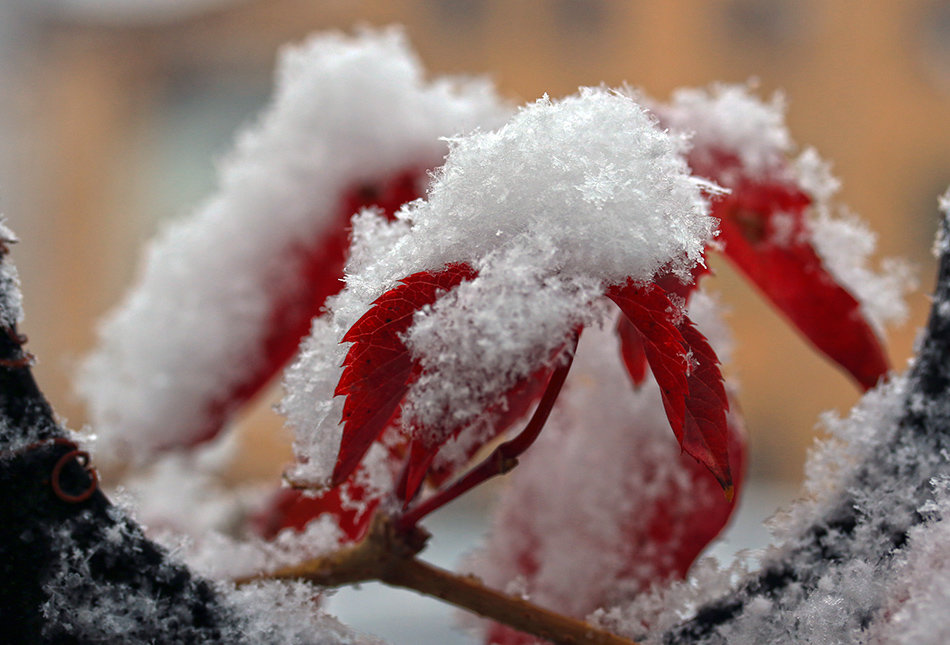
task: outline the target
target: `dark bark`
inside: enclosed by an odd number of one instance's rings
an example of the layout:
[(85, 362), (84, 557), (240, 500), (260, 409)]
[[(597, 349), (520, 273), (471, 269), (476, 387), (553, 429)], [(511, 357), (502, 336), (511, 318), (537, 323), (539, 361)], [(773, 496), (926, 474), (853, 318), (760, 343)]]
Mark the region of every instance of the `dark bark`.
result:
[[(0, 629), (4, 643), (55, 643), (120, 642), (179, 643), (220, 642), (226, 626), (235, 622), (235, 615), (219, 601), (211, 584), (191, 574), (184, 566), (170, 561), (165, 551), (145, 538), (140, 529), (110, 502), (95, 486), (95, 481), (75, 451), (34, 380), (20, 337), (12, 327), (0, 330), (0, 581)], [(95, 638), (87, 627), (104, 593), (134, 601), (147, 598), (158, 611), (131, 613), (128, 626), (110, 640), (108, 620), (103, 622)], [(76, 603), (76, 616), (69, 611), (71, 601)], [(92, 490), (87, 499), (72, 500)]]

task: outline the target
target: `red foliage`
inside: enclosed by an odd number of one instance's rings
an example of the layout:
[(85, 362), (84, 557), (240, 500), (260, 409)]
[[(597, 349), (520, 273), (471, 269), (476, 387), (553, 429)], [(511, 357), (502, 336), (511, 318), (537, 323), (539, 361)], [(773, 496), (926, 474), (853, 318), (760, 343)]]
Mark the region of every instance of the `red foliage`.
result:
[(344, 361), (344, 370), (334, 394), (346, 396), (343, 412), (343, 433), (340, 450), (332, 479), (332, 485), (339, 485), (353, 472), (371, 445), (389, 424), (418, 372), (401, 337), (411, 325), (415, 312), (432, 303), (442, 294), (477, 274), (466, 264), (453, 264), (436, 273), (425, 271), (406, 277), (401, 283), (378, 298), (370, 309), (351, 328), (341, 340), (352, 343)]
[(272, 539), (283, 529), (288, 528), (301, 532), (310, 521), (324, 514), (330, 514), (348, 542), (356, 542), (364, 536), (379, 500), (367, 500), (365, 508), (358, 511), (343, 503), (344, 497), (352, 501), (363, 501), (365, 490), (350, 480), (343, 485), (329, 489), (315, 496), (310, 496), (299, 490), (287, 488), (276, 491), (261, 511), (249, 520), (255, 532), (264, 539)]
[(644, 285), (630, 282), (623, 286), (611, 288), (607, 294), (621, 309), (630, 325), (621, 327), (622, 355), (635, 383), (643, 379), (642, 356), (649, 365), (660, 388), (664, 407), (672, 428), (684, 451), (709, 469), (721, 484), (727, 496), (731, 498), (733, 483), (728, 461), (726, 414), (729, 405), (716, 355), (705, 338), (682, 311), (672, 303), (664, 290), (655, 284)]
[[(678, 467), (688, 475), (684, 480), (677, 480), (663, 490), (663, 496), (635, 505), (636, 515), (615, 517), (631, 547), (618, 573), (618, 578), (625, 580), (627, 593), (645, 591), (650, 585), (668, 579), (680, 579), (685, 577), (691, 565), (704, 549), (725, 527), (735, 508), (738, 499), (727, 500), (720, 492), (720, 484), (708, 469), (686, 454), (680, 454)], [(512, 572), (512, 578), (521, 577), (530, 592), (539, 568), (533, 546), (537, 541), (529, 521), (508, 529), (520, 532), (524, 550), (514, 554), (517, 570)], [(735, 414), (729, 418), (727, 436), (728, 458), (736, 489), (741, 490), (746, 468), (746, 440), (739, 416)], [(537, 642), (537, 638), (497, 623), (492, 623), (486, 629), (484, 643), (501, 645), (530, 645)], [(607, 598), (592, 598), (585, 611), (592, 611), (606, 602)], [(650, 571), (650, 579), (643, 579), (644, 570)], [(684, 504), (680, 501), (685, 498), (698, 503)]]
[(817, 349), (848, 372), (865, 389), (872, 388), (890, 367), (883, 346), (861, 311), (859, 302), (828, 272), (812, 243), (811, 231), (806, 216), (812, 199), (798, 187), (784, 180), (752, 177), (745, 173), (734, 156), (719, 153), (711, 155), (716, 163), (693, 169), (714, 180), (723, 180), (732, 193), (712, 202), (712, 215), (720, 219), (720, 237), (726, 256), (738, 267)]

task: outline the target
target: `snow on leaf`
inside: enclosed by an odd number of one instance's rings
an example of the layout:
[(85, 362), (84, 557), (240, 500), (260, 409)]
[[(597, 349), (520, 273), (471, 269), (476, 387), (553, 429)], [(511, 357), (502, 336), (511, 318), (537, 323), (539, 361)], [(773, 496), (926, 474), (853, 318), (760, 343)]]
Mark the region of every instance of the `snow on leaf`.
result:
[(343, 337), (341, 342), (353, 342), (344, 361), (344, 369), (334, 395), (346, 396), (343, 409), (343, 437), (332, 479), (333, 486), (341, 483), (352, 473), (368, 449), (390, 422), (407, 392), (414, 377), (414, 365), (403, 338), (416, 312), (436, 301), (439, 296), (476, 275), (472, 268), (463, 264), (452, 264), (437, 272), (424, 271), (406, 277), (400, 284), (378, 298), (371, 309), (358, 320)]
[[(664, 407), (671, 426), (684, 451), (708, 468), (718, 479), (729, 498), (732, 494), (732, 482), (727, 451), (727, 430), (725, 413), (728, 409), (728, 403), (716, 355), (706, 340), (684, 313), (675, 307), (664, 290), (653, 284), (642, 285), (629, 281), (624, 286), (611, 288), (607, 294), (620, 308), (632, 326), (625, 330), (627, 348), (622, 353), (629, 370), (633, 364), (632, 379), (642, 381), (638, 360), (629, 347), (639, 341), (642, 352), (660, 388)], [(632, 340), (634, 332), (638, 338)]]
[(192, 215), (168, 226), (151, 246), (137, 285), (100, 328), (98, 349), (84, 363), (78, 383), (103, 446), (124, 457), (144, 458), (161, 446), (186, 445), (213, 435), (234, 410), (288, 359), (327, 295), (338, 291), (348, 222), (356, 207), (373, 203), (390, 212), (416, 193), (415, 177), (441, 162), (448, 146), (442, 138), (499, 124), (511, 111), (484, 80), (428, 79), (400, 31), (364, 29), (355, 35), (325, 33), (282, 51), (273, 99), (260, 118), (238, 135), (234, 148), (220, 166), (217, 189)]
[(762, 183), (746, 180), (734, 187), (733, 193), (713, 205), (713, 215), (721, 219), (721, 239), (724, 244), (724, 252), (815, 347), (843, 368), (865, 389), (871, 388), (888, 372), (888, 361), (880, 341), (862, 312), (860, 303), (827, 271), (812, 243), (804, 212), (810, 203), (807, 195), (784, 183)]
[[(694, 145), (687, 158), (694, 172), (730, 190), (727, 196), (712, 200), (712, 215), (720, 220), (719, 247), (818, 350), (847, 371), (864, 389), (872, 388), (888, 369), (888, 360), (874, 329), (885, 320), (900, 320), (906, 310), (900, 296), (912, 282), (907, 269), (896, 263), (887, 264), (881, 277), (863, 266), (868, 250), (838, 249), (816, 236), (816, 224), (820, 224), (823, 236), (852, 240), (840, 246), (854, 246), (862, 231), (845, 220), (830, 220), (827, 202), (839, 186), (814, 150), (807, 150), (793, 163), (788, 156), (795, 148), (784, 123), (784, 100), (776, 94), (768, 103), (756, 98), (744, 86), (714, 85), (705, 90), (679, 89), (669, 103), (652, 106), (661, 122), (677, 132), (688, 133)], [(814, 211), (820, 216), (814, 223), (808, 216)]]
[[(444, 167), (437, 171), (426, 197), (404, 206), (392, 225), (362, 216), (354, 220), (355, 261), (346, 275), (346, 288), (329, 303), (327, 314), (315, 327), (292, 371), (285, 407), (298, 434), (296, 474), (314, 482), (339, 481), (397, 413), (403, 434), (421, 442), (404, 495), (420, 482), (423, 470), (437, 478), (458, 468), (474, 449), (497, 434), (507, 412), (526, 410), (537, 390), (530, 382), (519, 395), (520, 384), (533, 381), (578, 329), (605, 321), (605, 288), (632, 279), (645, 283), (667, 274), (687, 286), (716, 228), (701, 190), (709, 183), (690, 176), (684, 157), (685, 139), (660, 130), (652, 117), (626, 95), (601, 88), (582, 88), (578, 94), (555, 102), (546, 97), (522, 109), (504, 128), (452, 139)], [(374, 388), (353, 373), (341, 376), (335, 346), (367, 312), (380, 284), (394, 284), (403, 276), (439, 270), (450, 263), (465, 263), (479, 273), (413, 316), (395, 337), (409, 349), (409, 361), (393, 340), (383, 348), (399, 368), (394, 380), (381, 373), (383, 384), (372, 410), (357, 403)], [(369, 425), (344, 421), (342, 444), (338, 444), (341, 406), (352, 415), (363, 416)], [(351, 387), (361, 390), (340, 404), (326, 402)], [(676, 369), (688, 369), (678, 331), (673, 338), (684, 357)], [(326, 447), (341, 445), (328, 464)], [(589, 189), (594, 178), (599, 198), (591, 201)], [(686, 407), (681, 393), (679, 421), (682, 426)], [(680, 390), (686, 392), (689, 384), (683, 376)], [(427, 468), (430, 449), (438, 452)]]

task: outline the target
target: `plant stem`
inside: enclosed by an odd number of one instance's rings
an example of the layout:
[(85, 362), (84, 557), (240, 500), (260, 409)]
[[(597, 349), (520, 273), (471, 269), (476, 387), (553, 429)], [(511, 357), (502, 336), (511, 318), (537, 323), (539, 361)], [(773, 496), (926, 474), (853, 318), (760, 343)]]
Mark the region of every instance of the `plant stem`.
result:
[(517, 458), (532, 445), (539, 435), (545, 424), (555, 403), (572, 364), (579, 336), (575, 334), (572, 342), (564, 349), (565, 362), (554, 369), (539, 403), (527, 425), (517, 436), (501, 444), (484, 460), (450, 485), (436, 492), (407, 511), (396, 520), (401, 528), (408, 530), (415, 526), (422, 518), (492, 477), (507, 473), (517, 465)]
[(276, 579), (303, 579), (322, 586), (336, 586), (376, 580), (392, 586), (402, 587), (443, 600), (456, 606), (559, 645), (637, 645), (636, 643), (574, 618), (546, 610), (523, 599), (501, 593), (484, 586), (478, 578), (450, 572), (419, 560), (415, 556), (423, 547), (428, 534), (418, 528), (407, 534), (387, 516), (377, 516), (367, 536), (363, 541), (327, 556), (265, 574), (237, 580), (239, 585), (259, 580)]
[(483, 585), (479, 579), (473, 576), (462, 576), (439, 568), (415, 558), (408, 558), (386, 571), (386, 575), (379, 579), (386, 584), (409, 589), (441, 599), (456, 606), (557, 644), (624, 645), (636, 645), (632, 641), (593, 627), (582, 621), (544, 609), (523, 599), (500, 593)]

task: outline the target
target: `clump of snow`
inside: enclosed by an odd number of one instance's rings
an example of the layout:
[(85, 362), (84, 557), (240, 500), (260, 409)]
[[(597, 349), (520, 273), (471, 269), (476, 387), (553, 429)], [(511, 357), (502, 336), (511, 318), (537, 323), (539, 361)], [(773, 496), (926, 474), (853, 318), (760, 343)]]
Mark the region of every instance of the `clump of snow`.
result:
[[(944, 227), (941, 227), (937, 236), (932, 250), (934, 255), (939, 258), (947, 249), (950, 242), (947, 238)], [(945, 219), (950, 219), (950, 188), (939, 198), (938, 205)]]
[(320, 608), (316, 599), (316, 590), (310, 585), (300, 582), (264, 582), (243, 586), (229, 592), (228, 601), (245, 619), (240, 636), (247, 644), (262, 643), (272, 643), (276, 645), (383, 645), (382, 641), (374, 637), (357, 633)]
[[(18, 273), (14, 264), (5, 258), (0, 261), (0, 324), (7, 329), (23, 321), (22, 296)], [(16, 235), (6, 224), (4, 219), (0, 216), (0, 248), (18, 241)]]
[(910, 530), (907, 550), (885, 605), (872, 628), (873, 642), (883, 645), (941, 645), (950, 641), (950, 623), (947, 619), (946, 609), (950, 604), (950, 554), (947, 549), (950, 542), (950, 477), (944, 476), (932, 480), (936, 496), (918, 509), (928, 521)]
[[(411, 389), (404, 422), (432, 423), (440, 414), (448, 429), (471, 422), (487, 401), (496, 401), (505, 390), (552, 359), (578, 326), (602, 320), (605, 309), (599, 302), (606, 286), (630, 279), (647, 282), (662, 270), (687, 279), (717, 227), (701, 192), (708, 182), (691, 177), (683, 157), (686, 141), (659, 129), (651, 115), (627, 96), (601, 88), (587, 88), (558, 102), (546, 97), (523, 108), (504, 128), (453, 139), (445, 165), (438, 171), (426, 199), (406, 205), (389, 226), (368, 212), (353, 221), (356, 263), (350, 266), (344, 292), (328, 302), (329, 317), (316, 322), (296, 364), (289, 370), (284, 410), (297, 435), (298, 466), (292, 478), (325, 482), (340, 442), (340, 402), (332, 399), (345, 350), (337, 346), (342, 336), (380, 294), (404, 277), (423, 270), (438, 271), (447, 263), (468, 262), (480, 275), (416, 314), (405, 341), (424, 368), (424, 375)], [(392, 225), (394, 234), (376, 236)]]
[(752, 95), (749, 87), (742, 85), (715, 84), (707, 88), (682, 88), (675, 91), (668, 103), (651, 105), (665, 125), (676, 132), (689, 133), (698, 164), (707, 167), (716, 165), (712, 153), (725, 151), (737, 155), (744, 169), (752, 175), (767, 175), (785, 164), (786, 155), (793, 149), (793, 143), (785, 123), (786, 102), (782, 94), (776, 92), (767, 103)]
[[(700, 608), (741, 599), (740, 612), (695, 642), (749, 645), (766, 642), (783, 643), (861, 643), (869, 620), (893, 593), (894, 564), (887, 556), (894, 551), (887, 528), (911, 525), (916, 506), (910, 498), (915, 494), (915, 485), (901, 480), (887, 464), (868, 470), (895, 441), (908, 392), (906, 378), (897, 378), (867, 393), (846, 420), (827, 415), (823, 420), (829, 435), (810, 456), (803, 498), (775, 516), (770, 524), (776, 543), (761, 558), (761, 571), (775, 570), (778, 578), (793, 570), (793, 582), (770, 592), (742, 586), (739, 578), (754, 579), (740, 560), (721, 570), (710, 561), (690, 573), (690, 579), (654, 589), (651, 593), (596, 611), (593, 618), (607, 628), (647, 643), (669, 642), (670, 630)], [(851, 536), (827, 525), (849, 494), (859, 515), (858, 527)], [(905, 447), (897, 457), (903, 477), (916, 473), (920, 455)], [(810, 542), (815, 525), (829, 533), (822, 543), (832, 557), (821, 557)]]
[(287, 528), (270, 541), (257, 538), (236, 537), (217, 531), (210, 531), (195, 537), (172, 531), (156, 531), (152, 536), (156, 542), (172, 551), (196, 573), (216, 580), (240, 578), (276, 570), (327, 555), (339, 549), (345, 543), (345, 536), (331, 516), (322, 516), (310, 522), (302, 532)]
[(886, 325), (903, 323), (909, 314), (904, 296), (918, 286), (914, 270), (908, 262), (893, 257), (882, 260), (880, 273), (870, 269), (869, 260), (876, 247), (877, 238), (873, 231), (856, 215), (842, 208), (837, 216), (832, 215), (833, 206), (826, 201), (818, 199), (814, 205), (815, 216), (810, 221), (812, 243), (824, 264), (835, 278), (860, 302), (862, 312), (880, 335)]
[[(224, 477), (239, 448), (239, 437), (234, 433), (226, 433), (215, 440), (189, 450), (164, 453), (124, 478), (121, 486), (113, 497), (121, 502), (150, 535), (156, 532), (167, 532), (190, 536), (194, 538), (213, 532), (233, 533), (243, 524), (248, 513), (269, 495), (271, 488), (258, 485), (237, 485), (225, 483)], [(188, 513), (182, 513), (182, 508), (188, 508)]]
[(220, 166), (217, 192), (189, 217), (171, 224), (151, 245), (137, 286), (99, 328), (99, 348), (84, 362), (78, 384), (104, 448), (143, 458), (154, 446), (186, 443), (207, 413), (208, 402), (218, 400), (264, 359), (260, 345), (275, 294), (292, 291), (300, 272), (290, 248), (316, 246), (336, 223), (335, 214), (341, 192), (360, 182), (384, 178), (407, 167), (438, 166), (447, 149), (442, 137), (498, 125), (510, 112), (485, 81), (452, 79), (424, 80), (423, 70), (398, 29), (378, 31), (365, 30), (352, 37), (336, 33), (322, 34), (281, 52), (274, 98), (258, 121), (238, 136), (235, 148)]

